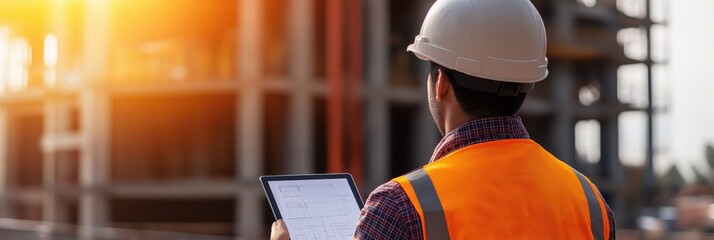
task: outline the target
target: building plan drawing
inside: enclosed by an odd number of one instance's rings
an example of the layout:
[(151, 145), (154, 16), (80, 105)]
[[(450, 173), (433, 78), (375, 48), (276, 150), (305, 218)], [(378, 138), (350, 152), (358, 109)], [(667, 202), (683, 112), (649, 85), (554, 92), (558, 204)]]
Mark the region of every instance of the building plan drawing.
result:
[(351, 239), (354, 233), (361, 209), (359, 207), (356, 199), (346, 179), (310, 179), (311, 180), (275, 181), (268, 182), (280, 212), (290, 234), (291, 240)]

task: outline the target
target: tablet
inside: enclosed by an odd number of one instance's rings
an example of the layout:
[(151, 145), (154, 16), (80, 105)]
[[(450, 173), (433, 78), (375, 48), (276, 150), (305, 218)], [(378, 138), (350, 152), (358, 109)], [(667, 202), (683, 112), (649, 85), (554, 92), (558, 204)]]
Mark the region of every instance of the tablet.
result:
[(354, 234), (363, 204), (351, 174), (341, 173), (339, 174), (320, 174), (261, 176), (260, 180), (273, 212), (276, 219), (283, 219), (288, 229), (291, 239), (350, 239)]

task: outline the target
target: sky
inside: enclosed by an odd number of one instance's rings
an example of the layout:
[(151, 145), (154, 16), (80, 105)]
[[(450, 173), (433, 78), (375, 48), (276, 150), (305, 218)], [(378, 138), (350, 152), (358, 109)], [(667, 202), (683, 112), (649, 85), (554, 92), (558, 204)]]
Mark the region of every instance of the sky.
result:
[(657, 131), (664, 139), (666, 155), (661, 164), (668, 164), (675, 163), (691, 181), (691, 166), (696, 166), (700, 168), (707, 167), (704, 160), (704, 150), (707, 143), (714, 145), (714, 0), (668, 0), (669, 8), (669, 33), (667, 37), (669, 41), (669, 74), (671, 83), (664, 84), (669, 90), (669, 108), (663, 124)]

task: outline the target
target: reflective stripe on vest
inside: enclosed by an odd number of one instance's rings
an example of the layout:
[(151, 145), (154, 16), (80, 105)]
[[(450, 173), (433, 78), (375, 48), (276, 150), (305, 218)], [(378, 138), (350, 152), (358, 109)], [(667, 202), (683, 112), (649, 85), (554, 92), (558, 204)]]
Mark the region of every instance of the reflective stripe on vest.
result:
[(604, 240), (603, 223), (603, 217), (601, 213), (600, 205), (597, 197), (589, 182), (581, 173), (574, 169), (573, 171), (577, 177), (584, 191), (587, 201), (591, 223), (591, 229), (594, 240)]
[(432, 182), (430, 178), (422, 168), (421, 168), (406, 175), (406, 177), (412, 186), (423, 212), (427, 239), (450, 239), (443, 208), (441, 202)]

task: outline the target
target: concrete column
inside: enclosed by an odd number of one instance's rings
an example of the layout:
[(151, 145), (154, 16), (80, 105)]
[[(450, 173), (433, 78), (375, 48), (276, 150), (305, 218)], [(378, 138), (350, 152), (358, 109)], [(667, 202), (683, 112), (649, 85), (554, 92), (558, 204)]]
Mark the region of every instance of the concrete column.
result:
[[(616, 215), (618, 221), (622, 222), (624, 216), (634, 216), (634, 212), (626, 213), (631, 210), (624, 208), (624, 202), (623, 191), (622, 187), (625, 181), (624, 168), (620, 160), (619, 153), (619, 111), (611, 111), (602, 119), (600, 119), (601, 131), (601, 158), (600, 165), (603, 179), (608, 179), (607, 188), (601, 189), (602, 193), (608, 197), (607, 200), (610, 206), (613, 211), (620, 214)], [(602, 101), (606, 104), (619, 104), (618, 93), (617, 81), (617, 70), (619, 66), (615, 64), (608, 64), (604, 70), (604, 77), (602, 83)]]
[(8, 197), (8, 181), (9, 163), (8, 165), (9, 157), (10, 141), (8, 141), (9, 135), (9, 131), (12, 127), (8, 118), (8, 110), (4, 107), (0, 107), (0, 217), (7, 218), (11, 218), (13, 217), (10, 211), (9, 201)]
[(291, 0), (288, 6), (290, 14), (288, 25), (291, 48), (290, 61), (290, 79), (294, 84), (289, 94), (291, 94), (288, 135), (289, 156), (287, 160), (288, 165), (286, 169), (288, 173), (314, 173), (314, 155), (313, 151), (314, 139), (313, 118), (313, 108), (311, 100), (312, 95), (309, 88), (315, 77), (313, 73), (315, 41), (314, 36), (315, 17), (314, 0)]
[[(65, 202), (57, 193), (57, 186), (67, 186), (64, 182), (72, 166), (65, 163), (71, 157), (66, 150), (77, 148), (76, 134), (73, 139), (70, 132), (72, 100), (65, 96), (50, 96), (45, 97), (44, 110), (44, 132), (42, 138), (43, 166), (43, 186), (44, 190), (43, 209), (43, 220), (49, 225), (49, 229), (53, 230), (52, 223), (60, 222), (64, 223), (68, 222), (69, 210)], [(57, 39), (57, 45), (55, 49), (47, 49), (45, 45), (42, 50), (47, 55), (46, 51), (56, 51), (56, 59), (43, 59), (44, 65), (44, 85), (48, 88), (62, 87), (65, 83), (63, 77), (68, 76), (64, 74), (72, 63), (72, 42), (74, 41), (67, 17), (68, 11), (66, 3), (54, 0), (51, 4), (50, 21), (48, 34), (53, 34)]]
[(654, 198), (655, 198), (657, 190), (657, 179), (654, 173), (654, 124), (653, 93), (653, 66), (652, 53), (653, 49), (652, 42), (652, 34), (651, 30), (653, 25), (651, 18), (651, 0), (645, 0), (645, 6), (646, 12), (644, 25), (646, 34), (647, 50), (646, 64), (647, 70), (647, 97), (648, 101), (646, 110), (647, 116), (646, 154), (645, 161), (643, 168), (643, 187), (642, 192), (645, 197), (645, 207), (651, 207), (655, 206)]
[(268, 233), (263, 231), (263, 218), (265, 209), (261, 208), (264, 198), (257, 178), (264, 172), (263, 165), (264, 160), (263, 151), (263, 115), (262, 91), (260, 84), (262, 58), (260, 53), (262, 37), (261, 29), (262, 23), (262, 0), (243, 0), (238, 4), (239, 20), (239, 36), (242, 40), (239, 47), (238, 65), (240, 81), (237, 99), (236, 119), (238, 123), (235, 134), (238, 143), (236, 155), (236, 179), (239, 186), (249, 186), (245, 189), (241, 189), (236, 192), (236, 222), (235, 229), (236, 235), (248, 239), (260, 239)]
[[(430, 66), (428, 62), (424, 61), (419, 61), (418, 73), (414, 76), (417, 76), (419, 84), (418, 91), (420, 95), (418, 103), (420, 107), (417, 117), (415, 128), (411, 130), (417, 133), (413, 144), (415, 153), (414, 158), (410, 162), (410, 169), (414, 169), (422, 166), (428, 163), (439, 140), (443, 137), (439, 131), (433, 119), (428, 105), (427, 92), (427, 79), (430, 72)], [(417, 15), (421, 17), (425, 16), (428, 11), (433, 4), (433, 1), (424, 1), (426, 2), (421, 2), (420, 11)], [(422, 19), (415, 19), (414, 24), (421, 24)], [(405, 53), (409, 54), (413, 53)]]
[(575, 112), (574, 105), (578, 100), (573, 97), (573, 92), (577, 92), (575, 89), (575, 80), (574, 66), (568, 62), (563, 61), (558, 63), (553, 66), (550, 78), (553, 96), (553, 104), (557, 110), (553, 113), (553, 118), (550, 128), (550, 151), (557, 157), (571, 166), (577, 169), (581, 169), (578, 165), (578, 159), (575, 150), (575, 121), (574, 116)]
[(66, 222), (67, 218), (67, 208), (63, 206), (63, 202), (57, 194), (56, 188), (61, 185), (57, 173), (63, 157), (61, 152), (54, 146), (58, 146), (60, 141), (67, 140), (58, 138), (61, 134), (66, 133), (69, 128), (69, 106), (66, 101), (58, 97), (48, 96), (45, 101), (43, 114), (44, 116), (44, 129), (42, 139), (43, 165), (43, 172), (42, 176), (43, 184), (43, 220), (49, 226), (49, 230), (53, 232), (53, 223)]
[(83, 238), (92, 239), (96, 234), (94, 226), (106, 226), (108, 223), (106, 197), (96, 190), (106, 187), (108, 184), (108, 167), (110, 155), (109, 146), (109, 128), (110, 124), (109, 107), (109, 94), (89, 89), (82, 92), (81, 98), (82, 144), (80, 156), (80, 185), (83, 190), (80, 199), (80, 216), (81, 234)]
[(389, 146), (390, 138), (389, 103), (384, 90), (388, 88), (389, 64), (389, 2), (381, 0), (368, 0), (366, 4), (366, 37), (367, 64), (365, 97), (367, 96), (365, 109), (366, 145), (366, 160), (365, 185), (362, 191), (367, 193), (390, 178), (390, 150)]
[[(624, 198), (622, 186), (625, 184), (625, 172), (619, 156), (619, 122), (620, 110), (613, 110), (608, 112), (599, 120), (601, 125), (600, 142), (601, 159), (598, 165), (599, 179), (604, 179), (608, 181), (599, 189), (605, 197), (611, 209), (615, 214), (616, 222), (627, 224), (625, 218), (629, 216), (635, 216), (638, 214), (630, 209), (624, 209)], [(600, 81), (601, 87), (601, 102), (606, 105), (615, 105), (620, 104), (618, 96), (618, 72), (619, 65), (616, 63), (606, 63), (601, 70), (602, 76)], [(615, 33), (620, 29), (619, 22), (615, 19), (609, 19), (606, 26), (610, 32)], [(616, 12), (615, 1), (608, 1), (607, 3)]]
[(575, 27), (574, 14), (572, 10), (572, 6), (574, 5), (574, 1), (566, 0), (558, 0), (553, 3), (555, 12), (553, 18), (554, 18), (553, 25), (555, 29), (553, 37), (561, 39), (561, 41), (570, 42), (574, 40)]
[[(95, 190), (106, 186), (108, 182), (108, 166), (110, 158), (109, 140), (110, 128), (110, 98), (108, 93), (92, 87), (86, 87), (80, 94), (81, 145), (80, 150), (80, 185), (83, 190), (80, 197), (79, 215), (80, 233), (82, 239), (93, 239), (97, 232), (96, 226), (104, 226), (108, 225), (107, 212), (107, 198)], [(110, 54), (110, 7), (108, 2), (97, 0), (86, 0), (86, 19), (84, 40), (85, 44), (84, 53), (84, 74), (83, 79), (86, 85), (91, 86), (101, 85), (106, 81), (107, 75), (108, 61)]]

